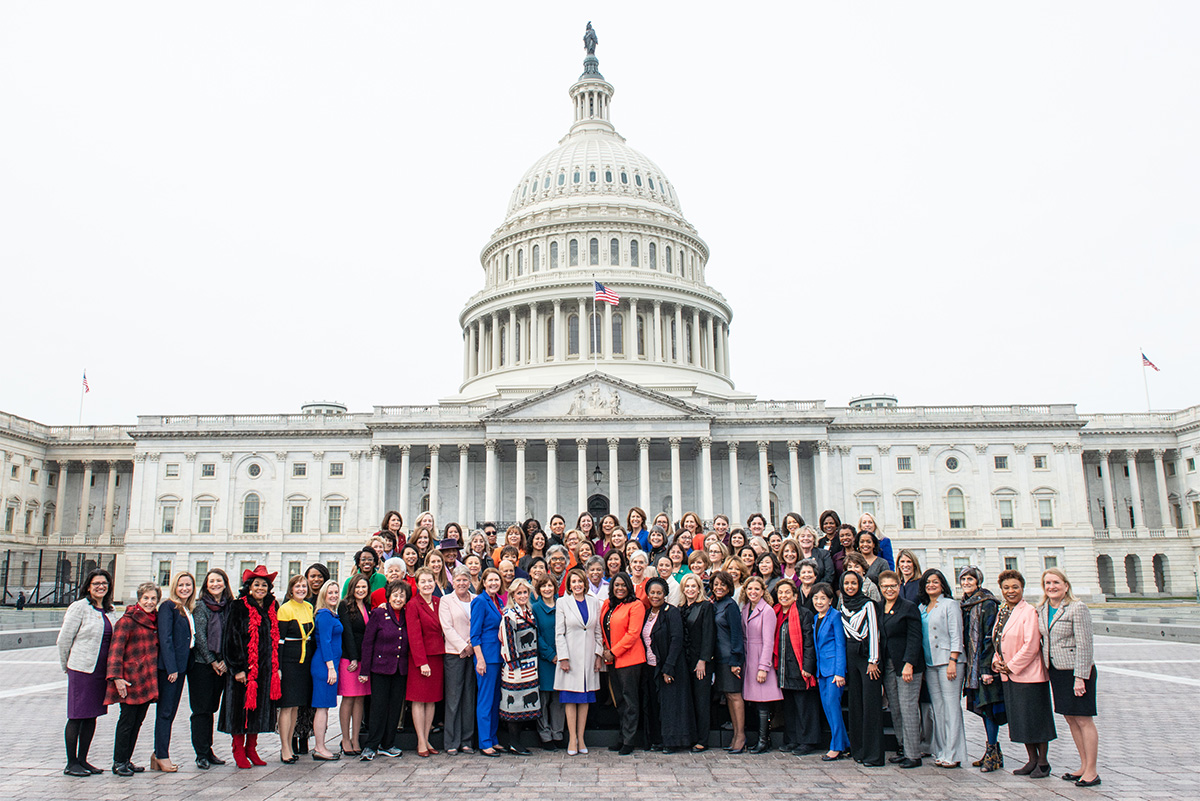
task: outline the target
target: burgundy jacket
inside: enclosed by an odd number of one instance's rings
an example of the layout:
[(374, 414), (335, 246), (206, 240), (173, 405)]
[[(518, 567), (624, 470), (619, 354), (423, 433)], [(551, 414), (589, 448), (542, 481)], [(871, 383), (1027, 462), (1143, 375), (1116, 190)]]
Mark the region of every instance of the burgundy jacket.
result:
[(418, 593), (409, 600), (404, 608), (409, 636), (409, 672), (428, 664), (433, 659), (441, 659), (445, 654), (445, 640), (439, 614), (439, 610), (441, 598), (435, 596), (431, 598), (431, 605), (425, 603)]

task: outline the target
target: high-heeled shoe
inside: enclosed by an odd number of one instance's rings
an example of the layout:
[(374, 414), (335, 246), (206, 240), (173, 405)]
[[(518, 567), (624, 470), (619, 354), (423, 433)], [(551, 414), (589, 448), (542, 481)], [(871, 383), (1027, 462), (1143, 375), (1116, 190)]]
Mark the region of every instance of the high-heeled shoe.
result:
[(178, 772), (178, 767), (168, 758), (159, 759), (156, 755), (152, 754), (150, 762), (150, 770), (162, 772)]

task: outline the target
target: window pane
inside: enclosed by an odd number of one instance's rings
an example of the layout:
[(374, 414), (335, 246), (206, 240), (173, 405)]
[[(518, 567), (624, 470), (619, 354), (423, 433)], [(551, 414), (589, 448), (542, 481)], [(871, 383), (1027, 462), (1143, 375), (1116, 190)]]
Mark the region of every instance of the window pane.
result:
[(624, 355), (624, 347), (623, 315), (614, 313), (612, 323), (612, 337), (613, 343), (612, 350), (614, 355)]
[(599, 246), (598, 239), (592, 238), (589, 243), (589, 257), (590, 265), (595, 266), (599, 266)]
[(290, 510), (290, 533), (298, 534), (303, 532), (303, 526), (304, 510), (303, 506), (293, 505)]
[(540, 260), (540, 246), (535, 244), (532, 249), (531, 260), (531, 272), (536, 272), (539, 270)]
[(569, 266), (579, 266), (579, 247), (578, 240), (572, 239), (569, 244)]
[(243, 533), (258, 533), (259, 525), (259, 515), (260, 505), (259, 496), (252, 493), (245, 498), (244, 506)]
[(902, 528), (907, 530), (916, 529), (915, 516), (915, 503), (912, 501), (902, 501), (901, 507)]
[(619, 265), (620, 257), (620, 245), (619, 240), (614, 238), (610, 240), (610, 265), (614, 266)]
[(650, 269), (657, 269), (657, 262), (656, 243), (651, 242), (648, 247), (648, 259), (649, 263), (648, 265)]
[(342, 506), (330, 506), (328, 516), (328, 533), (341, 533), (341, 520)]
[(637, 355), (643, 358), (646, 354), (645, 339), (645, 321), (643, 317), (639, 315), (637, 321)]
[(553, 359), (555, 344), (554, 318), (551, 317), (546, 320), (546, 355)]
[[(172, 506), (165, 506), (163, 509), (163, 516), (162, 533), (167, 534), (173, 533), (174, 529), (175, 516), (176, 512), (176, 507)], [(6, 529), (11, 532), (11, 518), (6, 524)], [(10, 507), (9, 512), (11, 517), (12, 510)]]
[(212, 505), (201, 505), (198, 510), (198, 518), (197, 529), (198, 533), (211, 533)]
[(579, 355), (580, 350), (579, 335), (579, 319), (578, 315), (571, 315), (568, 319), (568, 355), (575, 356)]
[(672, 251), (671, 246), (667, 245), (665, 251), (665, 267), (667, 272), (670, 273), (672, 272)]
[(961, 529), (965, 528), (965, 504), (962, 491), (956, 488), (952, 488), (948, 493), (947, 497), (949, 513), (949, 523), (951, 529)]
[(634, 267), (639, 267), (639, 242), (636, 240), (632, 240), (630, 246), (630, 265)]
[(550, 245), (550, 263), (549, 265), (550, 269), (556, 269), (558, 266), (558, 243), (553, 241)]
[(1053, 518), (1052, 503), (1050, 499), (1039, 499), (1039, 516), (1041, 526), (1046, 528), (1053, 527), (1054, 523)]

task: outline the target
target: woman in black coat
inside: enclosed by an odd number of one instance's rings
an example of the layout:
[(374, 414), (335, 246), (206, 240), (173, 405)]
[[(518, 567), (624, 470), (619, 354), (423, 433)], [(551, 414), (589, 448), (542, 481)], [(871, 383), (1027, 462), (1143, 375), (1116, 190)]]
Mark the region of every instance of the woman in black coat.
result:
[(272, 594), (272, 586), (276, 573), (268, 573), (264, 566), (260, 565), (253, 570), (244, 570), (242, 591), (238, 599), (232, 604), (224, 634), (223, 652), (227, 668), (225, 690), (222, 697), (218, 725), (220, 731), (233, 735), (233, 753), (238, 767), (265, 766), (256, 749), (258, 734), (274, 732), (277, 721), (276, 703), (281, 697), (278, 648), (279, 630), (277, 615), (278, 604)]
[(657, 705), (657, 714), (648, 715), (649, 740), (652, 747), (660, 744), (664, 755), (691, 746), (697, 741), (690, 688), (687, 680), (688, 666), (685, 659), (683, 618), (678, 609), (665, 601), (670, 589), (665, 579), (656, 577), (647, 581), (645, 591), (650, 608), (646, 618), (646, 626), (650, 628), (650, 651), (647, 655), (648, 673), (653, 675), (652, 696), (646, 702), (651, 711)]
[(921, 766), (921, 716), (919, 702), (925, 667), (924, 650), (924, 639), (920, 612), (916, 604), (901, 597), (901, 577), (893, 571), (884, 571), (880, 576), (880, 589), (885, 599), (880, 617), (881, 639), (881, 662), (884, 669), (884, 685), (899, 746), (897, 754), (890, 761), (904, 768), (913, 768)]
[(686, 676), (691, 698), (695, 724), (696, 738), (691, 751), (698, 752), (705, 750), (709, 738), (713, 663), (716, 646), (715, 606), (705, 597), (703, 579), (692, 572), (681, 579), (680, 588), (684, 603), (681, 610), (684, 628), (684, 644)]
[(817, 658), (814, 638), (813, 613), (798, 603), (798, 591), (792, 582), (784, 581), (777, 586), (775, 648), (774, 663), (780, 687), (783, 694), (785, 742), (783, 747), (797, 756), (805, 756), (818, 750), (821, 739), (822, 710), (817, 679)]

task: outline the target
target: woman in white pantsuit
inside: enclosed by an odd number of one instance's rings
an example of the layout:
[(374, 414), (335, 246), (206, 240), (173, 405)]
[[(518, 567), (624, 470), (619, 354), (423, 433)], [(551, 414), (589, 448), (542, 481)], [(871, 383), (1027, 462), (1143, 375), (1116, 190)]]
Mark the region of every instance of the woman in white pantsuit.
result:
[(959, 603), (951, 596), (951, 587), (939, 570), (929, 569), (922, 575), (918, 598), (921, 615), (926, 662), (925, 680), (932, 705), (934, 731), (932, 751), (937, 767), (958, 768), (967, 757), (962, 701), (963, 672), (960, 664), (965, 661), (963, 653), (962, 616)]
[(587, 752), (584, 738), (589, 704), (595, 702), (604, 650), (604, 645), (600, 622), (602, 605), (599, 599), (588, 594), (588, 581), (582, 570), (575, 569), (566, 574), (567, 595), (556, 603), (555, 620), (555, 633), (557, 660), (553, 688), (558, 692), (565, 711), (568, 731), (568, 756)]

